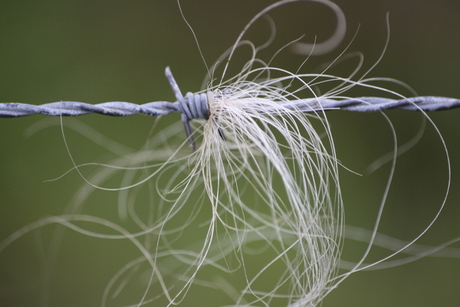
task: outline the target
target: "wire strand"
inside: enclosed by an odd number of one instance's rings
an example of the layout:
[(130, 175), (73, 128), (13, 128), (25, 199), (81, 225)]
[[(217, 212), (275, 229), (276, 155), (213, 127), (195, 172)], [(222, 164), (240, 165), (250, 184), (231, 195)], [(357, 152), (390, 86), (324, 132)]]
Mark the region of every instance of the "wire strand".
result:
[[(55, 116), (75, 116), (93, 113), (111, 116), (128, 116), (140, 114), (151, 116), (157, 116), (166, 115), (173, 112), (181, 113), (187, 138), (191, 148), (195, 150), (195, 143), (189, 121), (193, 119), (209, 119), (209, 97), (213, 97), (215, 93), (187, 93), (184, 98), (168, 66), (165, 74), (176, 97), (177, 102), (157, 101), (140, 105), (132, 103), (116, 101), (97, 104), (91, 104), (73, 101), (65, 101), (36, 105), (21, 103), (0, 103), (0, 118), (19, 117), (36, 114)], [(305, 113), (335, 110), (341, 110), (357, 112), (375, 112), (393, 109), (399, 109), (428, 112), (446, 110), (460, 107), (460, 99), (432, 96), (420, 96), (411, 98), (395, 99), (376, 97), (341, 98), (334, 99), (321, 97), (280, 102), (284, 107)], [(261, 112), (270, 112), (265, 107)]]
[[(184, 103), (190, 108), (185, 111), (178, 102), (157, 101), (140, 105), (132, 103), (115, 101), (96, 104), (95, 105), (81, 102), (71, 101), (65, 101), (49, 103), (41, 105), (36, 105), (21, 103), (0, 103), (0, 118), (17, 117), (39, 114), (53, 116), (75, 116), (93, 113), (111, 116), (128, 116), (140, 114), (152, 116), (157, 116), (166, 115), (173, 112), (184, 114), (188, 120), (198, 118), (207, 119), (209, 115), (207, 109), (208, 95), (204, 94), (192, 94), (188, 93), (184, 98)], [(285, 105), (288, 108), (295, 108), (302, 112), (308, 113), (324, 110), (341, 110), (357, 112), (375, 112), (393, 109), (401, 109), (413, 111), (425, 111), (429, 112), (453, 109), (460, 107), (460, 99), (434, 96), (419, 96), (409, 98), (399, 99), (395, 99), (376, 97), (363, 97), (348, 99), (341, 99), (337, 100), (326, 98), (317, 98), (297, 100)]]

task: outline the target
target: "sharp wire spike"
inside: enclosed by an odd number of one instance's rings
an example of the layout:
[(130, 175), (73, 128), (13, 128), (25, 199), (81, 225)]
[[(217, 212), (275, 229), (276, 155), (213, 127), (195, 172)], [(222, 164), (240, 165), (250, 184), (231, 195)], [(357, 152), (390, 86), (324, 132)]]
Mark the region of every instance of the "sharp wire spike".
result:
[[(168, 65), (165, 70), (165, 74), (176, 97), (178, 103), (180, 107), (182, 114), (181, 118), (183, 123), (187, 138), (188, 141), (192, 150), (194, 151), (196, 147), (191, 127), (189, 122), (193, 117), (191, 110), (188, 104), (186, 103), (184, 98), (177, 83), (174, 78)], [(198, 108), (194, 108), (195, 110)]]

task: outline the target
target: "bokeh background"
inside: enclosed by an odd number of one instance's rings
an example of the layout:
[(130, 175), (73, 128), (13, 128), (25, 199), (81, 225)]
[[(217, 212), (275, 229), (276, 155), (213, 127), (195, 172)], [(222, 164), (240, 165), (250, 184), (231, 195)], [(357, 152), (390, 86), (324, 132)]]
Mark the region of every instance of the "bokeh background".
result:
[[(164, 77), (164, 67), (170, 66), (183, 91), (198, 91), (207, 71), (194, 38), (182, 17), (176, 1), (10, 1), (0, 0), (0, 101), (39, 104), (63, 100), (72, 100), (93, 103), (118, 100), (138, 103), (175, 99)], [(390, 12), (391, 33), (389, 46), (382, 60), (368, 76), (390, 77), (406, 82), (421, 95), (460, 97), (458, 74), (460, 66), (460, 2), (452, 0), (388, 0), (384, 1), (336, 0), (347, 17), (348, 29), (346, 38), (336, 52), (309, 60), (304, 68), (314, 70), (338, 56), (357, 33), (347, 52), (361, 51), (365, 56), (364, 71), (372, 66), (382, 52), (387, 35), (386, 14)], [(43, 263), (40, 259), (45, 256), (50, 228), (24, 235), (0, 254), (0, 306), (39, 306), (46, 302), (50, 306), (98, 306), (106, 283), (117, 269), (132, 258), (132, 250), (124, 252), (124, 244), (93, 239), (68, 231), (57, 260), (59, 271), (50, 284), (50, 298), (43, 294)], [(61, 214), (83, 181), (76, 173), (52, 182), (42, 182), (60, 175), (72, 167), (57, 119), (55, 125), (28, 136), (27, 131), (45, 117), (32, 116), (23, 118), (0, 120), (0, 241), (22, 227), (43, 217)], [(358, 273), (350, 277), (325, 299), (323, 306), (457, 306), (460, 296), (460, 258), (427, 258), (396, 268)], [(342, 180), (347, 224), (371, 229), (385, 186), (389, 164), (370, 174), (365, 173), (368, 167), (392, 149), (393, 144), (388, 124), (380, 114), (329, 113), (339, 158), (345, 166), (364, 175), (360, 177), (343, 169)], [(400, 157), (382, 223), (381, 232), (405, 240), (411, 240), (425, 228), (441, 205), (447, 184), (446, 158), (439, 137), (429, 124), (422, 138), (410, 151)], [(181, 1), (182, 10), (197, 37), (204, 58), (210, 65), (231, 45), (250, 18), (273, 1), (251, 0), (213, 1)], [(419, 242), (434, 246), (460, 236), (460, 137), (460, 109), (430, 115), (444, 137), (452, 162), (452, 188), (444, 210), (435, 224)], [(335, 28), (333, 14), (324, 7), (313, 3), (286, 5), (270, 14), (277, 25), (277, 35), (273, 48), (264, 53), (267, 57), (284, 44), (305, 34), (304, 41), (325, 40)], [(155, 120), (147, 117), (111, 118), (88, 114), (77, 120), (131, 148), (142, 148)], [(76, 162), (106, 162), (108, 151), (69, 129), (67, 139)], [(386, 112), (394, 124), (401, 145), (415, 136), (422, 122), (422, 114), (400, 111)], [(87, 214), (117, 217), (116, 194), (103, 193), (85, 208)], [(268, 39), (269, 28), (266, 22), (258, 22), (247, 36), (258, 44)], [(294, 71), (303, 58), (285, 52), (274, 64)], [(351, 242), (343, 250), (347, 259), (356, 261), (366, 245)], [(334, 68), (334, 73), (346, 75), (356, 62)], [(180, 119), (176, 114), (162, 118), (159, 126)], [(377, 259), (386, 252), (375, 250), (370, 259)]]

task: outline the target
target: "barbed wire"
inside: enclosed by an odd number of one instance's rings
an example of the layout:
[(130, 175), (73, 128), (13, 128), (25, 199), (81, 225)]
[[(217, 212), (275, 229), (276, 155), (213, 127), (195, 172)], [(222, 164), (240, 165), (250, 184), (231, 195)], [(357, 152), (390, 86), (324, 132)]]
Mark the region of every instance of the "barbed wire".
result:
[[(93, 113), (112, 116), (129, 116), (139, 114), (154, 116), (166, 115), (173, 112), (181, 113), (184, 126), (191, 147), (196, 148), (189, 121), (196, 118), (208, 119), (209, 115), (208, 100), (208, 93), (201, 93), (197, 94), (189, 93), (184, 97), (181, 92), (168, 66), (164, 72), (176, 96), (177, 102), (157, 101), (140, 105), (132, 103), (116, 101), (97, 104), (91, 104), (73, 101), (63, 101), (38, 105), (19, 103), (0, 103), (0, 117), (4, 118), (13, 117), (19, 117), (36, 114), (55, 116), (75, 116)], [(375, 112), (393, 109), (399, 109), (430, 112), (451, 109), (460, 107), (460, 99), (432, 96), (421, 96), (409, 98), (395, 99), (376, 97), (366, 97), (334, 99), (320, 97), (283, 102), (281, 107), (307, 113), (334, 110), (341, 110), (357, 112)], [(263, 112), (270, 111), (264, 108)]]
[[(63, 101), (39, 105), (34, 105), (22, 103), (0, 103), (0, 117), (4, 118), (13, 117), (19, 117), (36, 114), (55, 116), (74, 116), (94, 113), (112, 116), (129, 116), (139, 114), (154, 116), (166, 115), (173, 112), (185, 114), (181, 106), (178, 102), (157, 101), (140, 105), (127, 102), (107, 102), (93, 105), (87, 103), (71, 101)], [(460, 107), (460, 99), (432, 96), (421, 96), (396, 100), (394, 99), (375, 97), (363, 97), (348, 99), (336, 100), (324, 98), (316, 98), (293, 101), (285, 106), (292, 109), (294, 107), (303, 112), (316, 112), (324, 110), (341, 110), (359, 112), (372, 112), (383, 111), (393, 109), (401, 109), (415, 111), (424, 111), (428, 112), (445, 110)], [(196, 107), (198, 103), (207, 102), (207, 94), (191, 94), (192, 95), (184, 97), (185, 104), (190, 107)], [(204, 115), (200, 116), (186, 117), (190, 119), (199, 118), (208, 118)], [(198, 107), (203, 111), (203, 106), (199, 105)], [(199, 95), (199, 100), (195, 99)]]
[[(71, 101), (63, 101), (39, 105), (34, 105), (22, 103), (0, 103), (0, 117), (4, 118), (13, 117), (19, 117), (36, 114), (55, 116), (74, 116), (94, 113), (112, 116), (129, 116), (139, 114), (154, 116), (166, 115), (173, 112), (185, 114), (181, 106), (178, 102), (157, 101), (140, 105), (127, 102), (107, 102), (93, 105), (93, 104)], [(293, 101), (284, 106), (288, 108), (296, 108), (302, 112), (316, 112), (324, 110), (341, 110), (359, 112), (372, 112), (383, 111), (393, 109), (401, 109), (415, 111), (424, 111), (428, 112), (445, 110), (460, 107), (460, 99), (432, 96), (420, 96), (395, 100), (395, 99), (376, 97), (361, 97), (349, 99), (336, 100), (324, 98), (316, 98)], [(207, 103), (207, 94), (192, 94), (183, 98), (185, 103), (188, 107), (197, 107), (201, 110), (206, 110), (207, 106), (203, 109), (202, 102)], [(188, 119), (201, 118), (206, 119), (208, 117), (204, 114), (199, 116), (187, 116)], [(199, 95), (198, 101), (195, 97)]]

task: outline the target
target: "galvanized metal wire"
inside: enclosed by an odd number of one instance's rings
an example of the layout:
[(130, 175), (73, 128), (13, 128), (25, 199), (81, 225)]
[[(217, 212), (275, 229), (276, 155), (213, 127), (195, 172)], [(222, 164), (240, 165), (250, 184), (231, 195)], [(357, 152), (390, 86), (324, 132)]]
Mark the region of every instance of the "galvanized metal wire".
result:
[[(181, 104), (177, 102), (157, 101), (140, 105), (127, 102), (107, 102), (93, 105), (87, 103), (71, 101), (65, 101), (36, 105), (21, 103), (0, 103), (0, 117), (19, 117), (36, 114), (40, 114), (54, 116), (74, 116), (94, 113), (112, 116), (129, 116), (139, 114), (154, 116), (166, 115), (173, 112), (183, 113), (189, 119), (202, 118), (207, 119), (207, 94), (190, 94), (183, 98), (182, 104), (189, 108), (195, 108), (191, 111), (188, 109), (184, 110)], [(303, 112), (317, 112), (323, 110), (341, 110), (359, 112), (370, 112), (383, 111), (393, 109), (401, 109), (415, 111), (424, 111), (428, 112), (445, 110), (460, 107), (460, 99), (431, 96), (420, 96), (395, 100), (394, 99), (375, 97), (363, 97), (339, 100), (335, 100), (324, 98), (315, 98), (295, 101), (285, 106), (290, 108), (294, 107)]]
[[(157, 101), (140, 105), (132, 103), (119, 101), (94, 104), (72, 101), (63, 101), (37, 105), (21, 103), (0, 103), (0, 117), (19, 117), (36, 114), (55, 116), (74, 116), (92, 113), (113, 116), (129, 116), (139, 114), (154, 116), (166, 115), (173, 112), (181, 113), (187, 136), (192, 148), (195, 146), (189, 121), (197, 118), (208, 119), (209, 115), (208, 100), (208, 93), (193, 94), (188, 92), (184, 98), (168, 66), (165, 73), (176, 97), (177, 102)], [(333, 110), (341, 110), (357, 112), (374, 112), (395, 109), (401, 109), (413, 111), (423, 111), (428, 112), (444, 110), (460, 107), (460, 99), (432, 96), (421, 96), (408, 98), (395, 99), (376, 97), (366, 97), (334, 99), (320, 97), (290, 101), (289, 103), (283, 102), (283, 107), (306, 113)]]
[[(182, 104), (188, 109), (184, 109), (180, 103), (176, 102), (159, 101), (146, 103), (141, 105), (127, 102), (107, 102), (93, 105), (87, 103), (72, 101), (65, 101), (36, 105), (21, 103), (0, 103), (0, 117), (19, 117), (36, 114), (40, 114), (54, 116), (74, 116), (94, 113), (112, 116), (129, 116), (139, 114), (154, 116), (166, 115), (173, 112), (184, 114), (188, 120), (199, 118), (207, 119), (207, 94), (189, 94), (183, 98)], [(401, 99), (394, 99), (375, 97), (361, 97), (349, 99), (335, 100), (324, 98), (316, 98), (293, 101), (289, 104), (284, 105), (288, 108), (296, 108), (300, 111), (305, 112), (317, 112), (323, 110), (341, 110), (359, 112), (372, 112), (383, 111), (393, 109), (401, 109), (415, 111), (424, 111), (428, 112), (445, 110), (460, 107), (460, 99), (432, 96), (421, 96)]]

